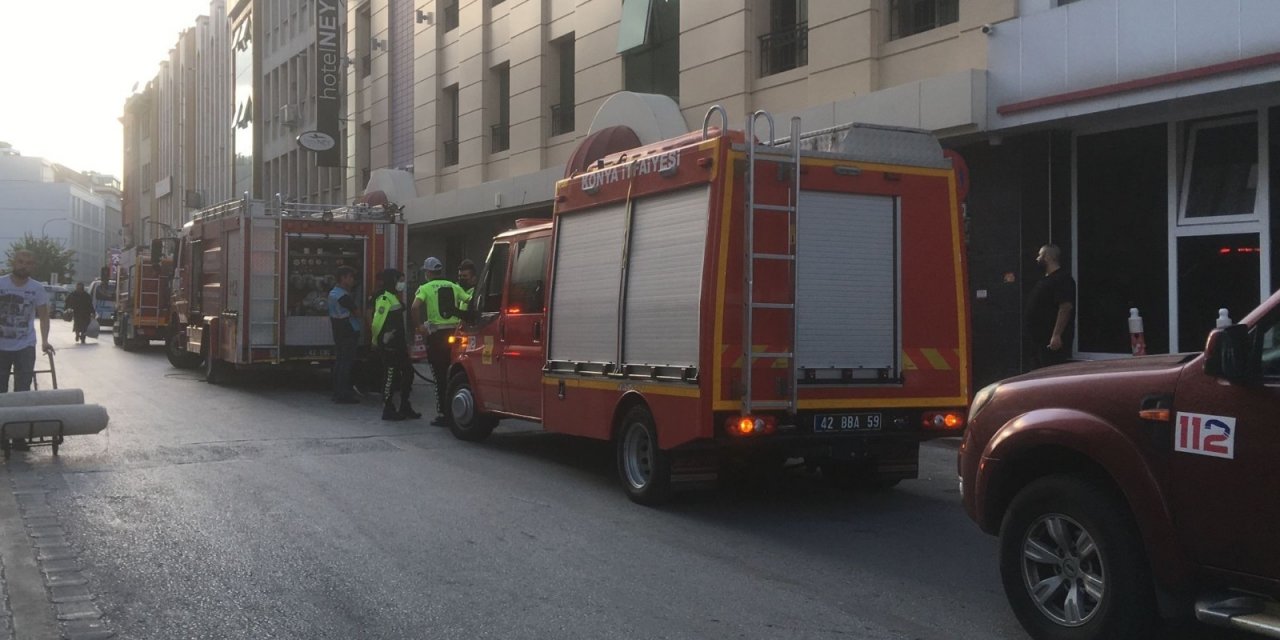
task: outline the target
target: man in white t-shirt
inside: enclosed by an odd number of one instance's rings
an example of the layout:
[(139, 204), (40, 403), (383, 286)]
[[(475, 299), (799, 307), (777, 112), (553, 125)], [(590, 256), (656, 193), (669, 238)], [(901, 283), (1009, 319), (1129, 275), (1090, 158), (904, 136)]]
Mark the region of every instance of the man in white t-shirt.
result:
[[(19, 250), (12, 257), (10, 274), (0, 277), (0, 393), (7, 392), (11, 373), (14, 380), (13, 391), (28, 391), (31, 387), (36, 356), (36, 336), (33, 324), (35, 318), (39, 316), (42, 350), (51, 354), (54, 350), (48, 341), (49, 327), (48, 295), (43, 284), (31, 278), (30, 274), (35, 265), (35, 256), (30, 251)], [(14, 439), (13, 444), (14, 449), (23, 450), (27, 448), (26, 441)]]

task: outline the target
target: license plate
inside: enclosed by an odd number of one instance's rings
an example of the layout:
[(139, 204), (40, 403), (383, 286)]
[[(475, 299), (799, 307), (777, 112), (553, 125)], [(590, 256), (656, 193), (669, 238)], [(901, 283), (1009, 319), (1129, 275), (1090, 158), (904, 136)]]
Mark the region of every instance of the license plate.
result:
[(877, 431), (881, 429), (882, 419), (882, 413), (843, 413), (841, 414), (821, 414), (814, 416), (813, 430), (817, 433), (832, 432), (865, 431)]

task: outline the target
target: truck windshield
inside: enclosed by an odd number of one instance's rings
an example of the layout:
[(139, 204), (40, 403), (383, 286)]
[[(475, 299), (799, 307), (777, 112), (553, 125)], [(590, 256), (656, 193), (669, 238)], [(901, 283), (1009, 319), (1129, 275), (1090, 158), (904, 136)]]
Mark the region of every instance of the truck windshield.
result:
[(94, 288), (94, 297), (98, 300), (109, 300), (114, 301), (116, 293), (116, 286), (115, 281), (111, 281), (105, 284), (98, 283)]

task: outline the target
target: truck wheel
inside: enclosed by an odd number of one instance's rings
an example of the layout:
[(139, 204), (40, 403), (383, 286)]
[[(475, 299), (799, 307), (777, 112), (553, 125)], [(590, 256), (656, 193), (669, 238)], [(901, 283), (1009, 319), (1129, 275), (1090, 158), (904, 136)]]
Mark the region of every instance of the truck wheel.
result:
[(123, 323), (112, 328), (113, 340), (114, 345), (122, 347), (124, 346), (124, 328)]
[(173, 367), (181, 369), (194, 369), (200, 366), (202, 359), (198, 354), (192, 353), (186, 350), (182, 342), (180, 334), (175, 332), (166, 337), (165, 344), (166, 356)]
[(226, 384), (229, 377), (228, 367), (226, 363), (211, 356), (203, 358), (205, 379), (209, 384), (218, 385)]
[(1078, 640), (1104, 638), (1150, 638), (1157, 621), (1153, 583), (1133, 519), (1125, 504), (1097, 483), (1081, 476), (1060, 475), (1038, 479), (1019, 492), (1008, 509), (1000, 529), (1000, 570), (1006, 595), (1017, 618), (1032, 637), (1041, 640)]
[(455, 438), (465, 441), (478, 442), (488, 437), (499, 422), (490, 414), (479, 411), (466, 374), (459, 372), (450, 377), (447, 395), (450, 429)]
[(636, 405), (625, 414), (615, 442), (617, 454), (617, 467), (620, 481), (629, 498), (636, 503), (650, 506), (663, 503), (670, 497), (671, 475), (670, 454), (659, 448), (655, 424), (649, 409), (643, 405)]

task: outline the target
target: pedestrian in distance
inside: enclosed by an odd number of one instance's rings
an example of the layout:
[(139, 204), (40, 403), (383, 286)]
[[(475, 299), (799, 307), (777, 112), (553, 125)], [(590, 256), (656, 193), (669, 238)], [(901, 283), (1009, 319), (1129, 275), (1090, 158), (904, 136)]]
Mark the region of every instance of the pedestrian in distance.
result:
[(1034, 369), (1066, 362), (1072, 352), (1075, 326), (1074, 313), (1074, 304), (1076, 297), (1076, 283), (1065, 269), (1061, 268), (1061, 249), (1054, 244), (1045, 244), (1039, 250), (1035, 261), (1044, 269), (1045, 274), (1032, 289), (1025, 314), (1025, 327), (1032, 344), (1032, 354)]
[(469, 302), (469, 295), (461, 286), (445, 278), (443, 262), (434, 257), (428, 257), (423, 266), (429, 280), (417, 290), (412, 306), (413, 325), (426, 337), (428, 362), (432, 370), (435, 383), (437, 417), (430, 423), (435, 426), (447, 426), (449, 422), (446, 399), (448, 369), (451, 357), (449, 338), (460, 324), (463, 306)]
[[(49, 341), (49, 299), (43, 284), (30, 277), (36, 261), (33, 252), (20, 250), (11, 255), (10, 274), (0, 277), (0, 393), (8, 392), (11, 374), (14, 392), (30, 391), (34, 377), (36, 336), (34, 326), (34, 319), (39, 317), (42, 351), (50, 355), (55, 352)], [(11, 439), (11, 448), (15, 450), (29, 450), (26, 439)]]
[(335, 273), (336, 284), (328, 293), (328, 313), (330, 317), (335, 348), (335, 359), (333, 367), (333, 401), (340, 404), (356, 404), (360, 402), (353, 391), (352, 376), (361, 329), (361, 322), (351, 293), (356, 286), (356, 274), (352, 267), (343, 265), (338, 267)]
[[(420, 418), (421, 414), (414, 410), (410, 402), (414, 372), (409, 353), (407, 317), (402, 299), (406, 286), (404, 273), (390, 268), (383, 271), (380, 277), (381, 290), (372, 300), (373, 313), (370, 328), (373, 349), (377, 353), (384, 369), (382, 420), (395, 421)], [(395, 403), (394, 398), (398, 392), (400, 397), (399, 407)]]
[(75, 290), (67, 296), (65, 304), (72, 311), (73, 327), (75, 340), (81, 343), (85, 343), (85, 332), (94, 314), (94, 306), (91, 298), (86, 290), (83, 282), (78, 282)]

